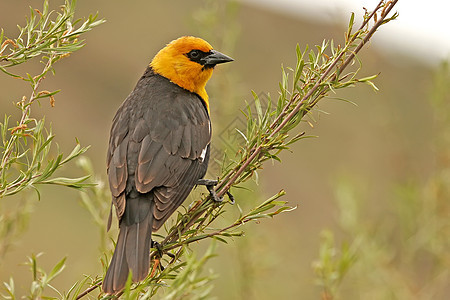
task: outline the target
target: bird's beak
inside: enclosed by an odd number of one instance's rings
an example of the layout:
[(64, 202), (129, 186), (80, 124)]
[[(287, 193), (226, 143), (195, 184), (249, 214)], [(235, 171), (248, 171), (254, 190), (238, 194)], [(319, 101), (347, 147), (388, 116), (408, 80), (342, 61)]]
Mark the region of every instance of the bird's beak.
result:
[(219, 64), (233, 61), (234, 59), (226, 55), (214, 50), (211, 50), (209, 54), (200, 60), (204, 66), (214, 67), (216, 64)]

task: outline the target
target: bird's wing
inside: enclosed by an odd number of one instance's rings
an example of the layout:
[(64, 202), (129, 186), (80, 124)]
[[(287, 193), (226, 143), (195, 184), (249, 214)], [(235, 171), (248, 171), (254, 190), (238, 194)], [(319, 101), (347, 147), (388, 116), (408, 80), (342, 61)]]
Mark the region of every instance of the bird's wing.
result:
[(163, 105), (159, 110), (149, 110), (140, 121), (137, 127), (143, 127), (142, 132), (148, 132), (139, 142), (131, 138), (131, 142), (137, 142), (140, 146), (135, 177), (135, 184), (138, 191), (142, 193), (153, 191), (155, 203), (153, 227), (156, 231), (186, 198), (198, 180), (204, 176), (207, 166), (206, 155), (209, 149), (209, 144), (211, 136), (209, 118), (200, 100), (196, 95), (184, 93), (175, 97), (170, 105)]
[(185, 199), (191, 191), (197, 180), (203, 177), (206, 171), (209, 154), (209, 144), (211, 137), (211, 130), (209, 117), (199, 97), (180, 88), (179, 92), (165, 93), (156, 93), (149, 91), (138, 96), (146, 100), (144, 105), (130, 109), (132, 103), (122, 105), (113, 121), (108, 156), (108, 172), (111, 190), (119, 219), (123, 216), (126, 205), (126, 194), (134, 189), (143, 194), (150, 192), (154, 193), (153, 229), (157, 230)]
[[(116, 210), (118, 218), (120, 219), (124, 212), (125, 208), (125, 193), (124, 193), (128, 177), (128, 171), (127, 156), (129, 140), (129, 123), (130, 119), (129, 110), (125, 105), (122, 105), (117, 112), (113, 120), (113, 124), (111, 129), (109, 145), (107, 156), (107, 170), (110, 188), (112, 195), (112, 200)], [(111, 223), (111, 215), (108, 224), (108, 230)]]

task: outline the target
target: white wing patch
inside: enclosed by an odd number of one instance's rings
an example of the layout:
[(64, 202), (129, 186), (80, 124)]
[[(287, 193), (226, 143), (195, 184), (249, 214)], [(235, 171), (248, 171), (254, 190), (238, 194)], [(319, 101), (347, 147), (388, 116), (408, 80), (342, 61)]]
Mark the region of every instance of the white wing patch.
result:
[(203, 162), (206, 155), (207, 150), (209, 143), (202, 151), (200, 157), (201, 161)]

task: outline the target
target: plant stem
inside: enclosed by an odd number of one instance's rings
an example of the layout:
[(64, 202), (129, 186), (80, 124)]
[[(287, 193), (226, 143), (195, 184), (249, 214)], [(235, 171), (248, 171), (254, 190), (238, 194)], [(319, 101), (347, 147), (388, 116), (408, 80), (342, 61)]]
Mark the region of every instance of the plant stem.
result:
[(101, 286), (102, 282), (103, 281), (101, 281), (96, 284), (90, 287), (81, 293), (77, 296), (76, 300), (78, 300), (89, 294), (89, 293), (93, 291), (100, 286)]
[[(289, 121), (299, 112), (304, 103), (308, 103), (308, 107), (304, 111), (303, 115), (305, 115), (313, 106), (317, 104), (318, 98), (309, 104), (306, 100), (308, 99), (313, 95), (328, 76), (347, 52), (346, 50), (350, 47), (357, 37), (358, 35), (354, 34), (352, 38), (347, 42), (346, 47), (334, 60), (328, 68), (324, 72), (321, 77), (317, 80), (315, 84), (300, 100), (295, 107), (271, 133), (266, 139), (267, 140), (271, 139), (274, 135), (284, 128)], [(346, 68), (356, 55), (373, 35), (380, 26), (386, 21), (386, 17), (395, 5), (398, 0), (392, 0), (385, 3), (386, 7), (381, 11), (381, 17), (371, 28), (364, 38), (351, 53), (347, 59), (337, 68), (330, 81), (336, 80), (337, 76)], [(239, 164), (240, 166), (233, 175), (230, 174), (221, 181), (226, 182), (225, 186), (220, 186), (217, 192), (218, 197), (222, 197), (234, 184), (239, 177), (260, 153), (263, 148), (263, 142), (258, 147), (250, 150), (251, 155), (244, 161)], [(374, 10), (363, 22), (358, 31), (363, 30), (368, 23), (375, 15), (384, 4), (384, 0), (381, 0)], [(296, 93), (291, 99), (288, 104), (295, 103), (300, 94)], [(274, 126), (281, 118), (277, 118), (270, 127)], [(327, 87), (321, 94), (326, 93), (331, 88)], [(288, 106), (285, 106), (283, 112), (287, 111)]]

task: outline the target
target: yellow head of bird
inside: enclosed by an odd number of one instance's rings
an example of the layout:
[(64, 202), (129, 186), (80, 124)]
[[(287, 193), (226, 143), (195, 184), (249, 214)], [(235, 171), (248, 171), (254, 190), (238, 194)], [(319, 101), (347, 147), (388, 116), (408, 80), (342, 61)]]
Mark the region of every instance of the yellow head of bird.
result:
[(198, 94), (205, 102), (209, 110), (208, 96), (205, 89), (206, 84), (212, 75), (212, 72), (215, 65), (222, 63), (233, 61), (233, 59), (217, 51), (213, 50), (212, 46), (207, 42), (200, 38), (189, 36), (183, 36), (171, 42), (165, 47), (159, 51), (153, 59), (150, 65), (155, 72), (167, 78), (179, 86), (190, 91)]

